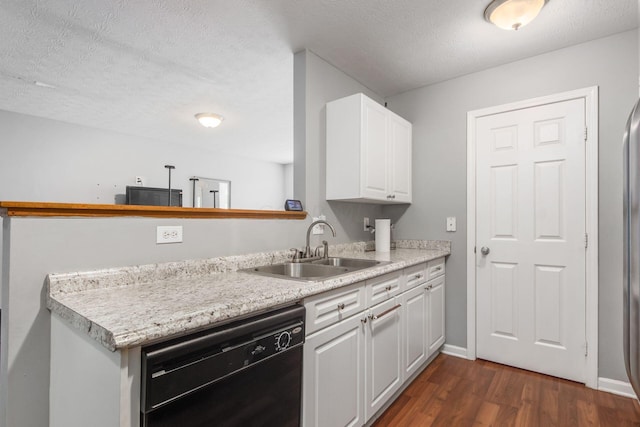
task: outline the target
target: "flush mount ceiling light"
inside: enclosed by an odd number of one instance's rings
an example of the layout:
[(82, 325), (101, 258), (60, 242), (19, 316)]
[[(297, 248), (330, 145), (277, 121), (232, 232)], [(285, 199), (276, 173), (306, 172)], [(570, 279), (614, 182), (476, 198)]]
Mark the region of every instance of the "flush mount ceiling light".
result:
[(549, 0), (493, 0), (485, 10), (484, 15), (486, 20), (494, 24), (500, 28), (508, 30), (517, 30), (531, 22), (537, 16), (540, 11)]
[(224, 118), (218, 114), (210, 113), (199, 113), (194, 116), (200, 123), (203, 126), (209, 128), (214, 128), (220, 125)]

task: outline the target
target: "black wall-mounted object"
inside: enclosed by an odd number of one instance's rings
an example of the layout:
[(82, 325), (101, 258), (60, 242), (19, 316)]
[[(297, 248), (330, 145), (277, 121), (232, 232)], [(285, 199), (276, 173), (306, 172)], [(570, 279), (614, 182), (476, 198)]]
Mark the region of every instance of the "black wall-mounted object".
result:
[(301, 202), (300, 200), (286, 199), (284, 207), (286, 211), (303, 211), (303, 207)]
[(128, 205), (164, 206), (169, 206), (182, 207), (182, 190), (178, 189), (171, 189), (171, 203), (169, 203), (168, 196), (169, 193), (167, 188), (140, 187), (138, 186), (127, 186), (125, 203)]

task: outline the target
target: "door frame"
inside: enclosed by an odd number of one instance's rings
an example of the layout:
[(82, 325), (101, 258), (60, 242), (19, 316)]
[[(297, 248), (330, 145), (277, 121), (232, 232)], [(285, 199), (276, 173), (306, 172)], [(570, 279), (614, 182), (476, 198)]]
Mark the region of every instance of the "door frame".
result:
[(598, 217), (598, 85), (585, 88), (496, 106), (467, 112), (467, 355), (467, 359), (476, 360), (476, 266), (474, 249), (476, 245), (476, 120), (484, 116), (491, 115), (553, 103), (579, 99), (585, 99), (585, 122), (587, 129), (585, 159), (585, 222), (588, 244), (585, 254), (585, 335), (587, 344), (586, 369), (585, 383), (587, 387), (598, 388)]

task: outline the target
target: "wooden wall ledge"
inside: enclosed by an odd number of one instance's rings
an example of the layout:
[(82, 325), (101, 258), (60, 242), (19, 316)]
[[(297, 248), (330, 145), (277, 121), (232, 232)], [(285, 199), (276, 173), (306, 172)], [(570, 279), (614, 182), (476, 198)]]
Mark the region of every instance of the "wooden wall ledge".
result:
[(215, 208), (197, 208), (154, 206), (124, 205), (89, 204), (61, 203), (0, 201), (0, 215), (12, 217), (144, 217), (167, 218), (233, 218), (256, 219), (285, 219), (298, 220), (305, 219), (308, 214), (304, 212), (266, 210), (219, 209)]

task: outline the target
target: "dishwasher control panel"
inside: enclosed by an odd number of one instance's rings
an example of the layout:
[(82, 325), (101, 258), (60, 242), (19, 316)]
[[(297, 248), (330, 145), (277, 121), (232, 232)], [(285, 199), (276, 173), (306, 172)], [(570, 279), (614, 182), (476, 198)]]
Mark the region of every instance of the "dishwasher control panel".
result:
[(303, 343), (304, 339), (302, 324), (297, 322), (297, 323), (289, 325), (282, 329), (264, 336), (258, 337), (253, 341), (246, 345), (246, 359), (244, 365), (246, 366), (285, 350)]

